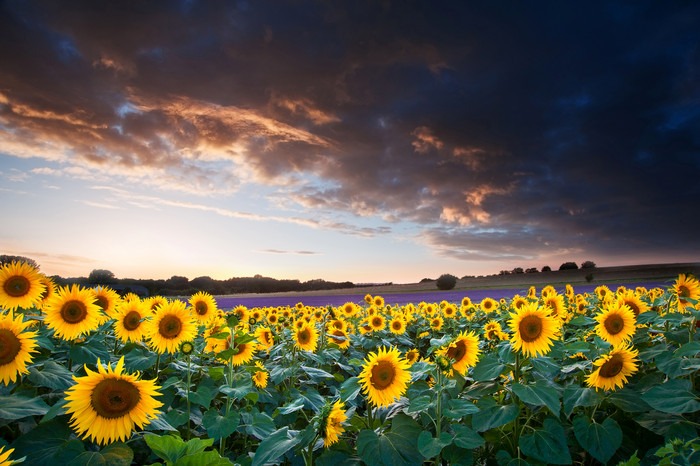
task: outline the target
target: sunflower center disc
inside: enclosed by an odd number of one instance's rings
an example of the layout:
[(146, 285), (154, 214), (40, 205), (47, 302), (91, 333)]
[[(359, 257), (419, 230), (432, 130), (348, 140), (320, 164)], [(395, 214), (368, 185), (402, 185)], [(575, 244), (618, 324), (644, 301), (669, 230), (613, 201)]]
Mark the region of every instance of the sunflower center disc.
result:
[(374, 317), (372, 321), (372, 326), (375, 327), (380, 327), (382, 323), (382, 319), (379, 317)]
[(456, 362), (460, 362), (466, 353), (466, 346), (463, 341), (459, 341), (454, 344), (456, 345), (450, 347), (447, 351), (447, 356), (452, 359)]
[(175, 338), (181, 333), (182, 323), (178, 317), (173, 315), (168, 315), (161, 320), (159, 324), (159, 332), (162, 337), (167, 339), (171, 339)]
[(519, 325), (520, 336), (522, 340), (529, 343), (534, 341), (538, 339), (542, 332), (542, 323), (541, 319), (537, 316), (532, 315), (528, 315), (522, 319)]
[(30, 281), (26, 277), (22, 276), (13, 276), (6, 280), (4, 284), (4, 289), (6, 294), (14, 298), (19, 297), (26, 295), (29, 291), (31, 286)]
[(95, 304), (98, 305), (103, 311), (105, 310), (109, 307), (109, 303), (107, 299), (103, 296), (97, 296)]
[(124, 328), (129, 331), (133, 331), (139, 327), (141, 318), (140, 314), (136, 311), (131, 311), (124, 317), (123, 322)]
[(87, 316), (87, 308), (83, 302), (75, 300), (72, 300), (67, 302), (62, 306), (61, 311), (61, 316), (64, 321), (70, 324), (75, 324), (80, 322), (84, 320)]
[(0, 329), (0, 365), (5, 365), (13, 361), (21, 349), (21, 342), (11, 330), (7, 329)]
[(604, 363), (601, 367), (598, 374), (602, 377), (610, 378), (615, 376), (621, 372), (623, 368), (623, 358), (618, 354), (614, 354), (610, 360)]
[(334, 343), (340, 345), (342, 345), (344, 341), (338, 338), (333, 338), (336, 337), (345, 337), (345, 333), (340, 330), (334, 330), (331, 334), (331, 338)]
[(607, 318), (604, 323), (605, 328), (610, 335), (615, 335), (622, 331), (624, 327), (624, 321), (622, 317), (615, 314)]
[(298, 337), (299, 343), (304, 344), (308, 343), (310, 340), (310, 334), (307, 328), (298, 333)]
[(125, 380), (117, 379), (105, 379), (98, 383), (91, 395), (91, 404), (94, 410), (102, 417), (110, 419), (121, 417), (129, 413), (138, 403), (140, 399), (140, 393), (137, 387)]
[(372, 375), (370, 379), (373, 386), (381, 390), (385, 389), (391, 385), (395, 376), (395, 369), (393, 364), (388, 361), (379, 361), (372, 369)]
[(195, 308), (196, 311), (198, 315), (206, 315), (208, 310), (208, 307), (206, 303), (200, 301), (196, 303)]

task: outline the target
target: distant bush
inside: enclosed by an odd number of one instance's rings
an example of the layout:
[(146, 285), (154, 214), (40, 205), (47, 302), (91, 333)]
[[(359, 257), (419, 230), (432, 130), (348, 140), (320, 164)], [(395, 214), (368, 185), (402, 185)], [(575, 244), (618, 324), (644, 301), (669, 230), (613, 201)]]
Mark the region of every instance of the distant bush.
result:
[(585, 278), (587, 282), (591, 282), (592, 281), (594, 277), (592, 273), (588, 273), (585, 277)]
[(551, 267), (547, 266), (543, 266), (541, 270), (543, 272), (551, 272)]
[(581, 268), (584, 269), (592, 268), (596, 268), (596, 264), (594, 262), (590, 261), (585, 261), (581, 264)]
[(578, 265), (574, 262), (564, 262), (559, 268), (560, 271), (565, 270), (575, 270), (579, 268)]
[(538, 269), (535, 267), (531, 267), (533, 268), (527, 268), (525, 271), (525, 273), (538, 273)]
[(457, 281), (457, 277), (453, 275), (449, 274), (443, 274), (437, 279), (436, 284), (438, 289), (443, 290), (449, 290), (455, 287)]

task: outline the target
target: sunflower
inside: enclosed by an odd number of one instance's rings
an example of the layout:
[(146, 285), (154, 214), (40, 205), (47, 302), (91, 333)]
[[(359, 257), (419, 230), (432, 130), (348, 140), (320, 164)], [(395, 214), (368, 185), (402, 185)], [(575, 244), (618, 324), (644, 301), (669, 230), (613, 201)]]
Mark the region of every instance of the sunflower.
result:
[(263, 364), (256, 360), (255, 365), (258, 370), (256, 370), (252, 377), (253, 382), (258, 388), (263, 389), (267, 387), (269, 375)]
[(389, 323), (389, 328), (392, 333), (398, 335), (405, 333), (406, 328), (406, 324), (403, 318), (399, 316), (395, 316)]
[(251, 361), (257, 348), (255, 340), (244, 342), (236, 341), (236, 335), (234, 334), (232, 343), (230, 337), (225, 340), (225, 349), (232, 348), (237, 351), (231, 358), (231, 361), (234, 366), (239, 366), (247, 363)]
[(612, 293), (608, 287), (604, 285), (603, 285), (596, 287), (594, 291), (597, 296), (599, 300), (603, 300), (607, 297)]
[(138, 380), (139, 373), (133, 374), (123, 373), (124, 357), (122, 356), (114, 369), (108, 364), (106, 368), (98, 360), (97, 364), (98, 372), (93, 372), (85, 366), (86, 376), (73, 378), (76, 384), (66, 391), (67, 414), (71, 414), (71, 427), (84, 439), (89, 438), (101, 444), (107, 444), (118, 440), (125, 441), (129, 438), (136, 424), (140, 428), (157, 418), (157, 409), (163, 404), (152, 397), (161, 395), (158, 391), (159, 386), (155, 385), (155, 380)]
[(347, 302), (341, 306), (340, 310), (343, 315), (347, 318), (350, 318), (354, 316), (358, 311), (358, 306), (351, 302)]
[(274, 336), (272, 332), (268, 327), (264, 326), (260, 326), (255, 329), (254, 335), (259, 345), (263, 347), (267, 350), (271, 349), (274, 345)]
[(618, 387), (621, 388), (627, 381), (627, 377), (638, 371), (637, 365), (639, 361), (636, 357), (638, 353), (637, 349), (632, 349), (627, 345), (623, 345), (614, 348), (607, 354), (593, 362), (593, 365), (598, 367), (594, 372), (586, 377), (586, 382), (589, 387), (593, 387), (604, 390), (614, 390)]
[(82, 288), (74, 283), (70, 288), (62, 287), (57, 291), (56, 296), (49, 301), (44, 308), (45, 316), (45, 322), (49, 328), (53, 329), (56, 336), (65, 340), (73, 340), (97, 328), (99, 324), (100, 314), (100, 308), (95, 302), (95, 296), (93, 290)]
[(95, 304), (97, 304), (104, 315), (103, 319), (106, 320), (116, 317), (116, 309), (121, 299), (118, 293), (110, 288), (99, 286), (93, 290), (95, 297)]
[(162, 296), (154, 296), (149, 298), (145, 301), (148, 305), (152, 313), (155, 313), (160, 306), (164, 304), (167, 304), (169, 300), (166, 298)]
[(56, 293), (56, 285), (53, 279), (42, 274), (40, 277), (40, 281), (44, 284), (45, 290), (41, 294), (36, 304), (35, 304), (38, 309), (42, 309), (45, 305)]
[(648, 311), (649, 309), (647, 305), (642, 301), (635, 291), (629, 290), (617, 298), (619, 302), (627, 306), (631, 309), (634, 314), (635, 318), (640, 314)]
[(327, 337), (330, 342), (335, 344), (341, 349), (345, 349), (349, 347), (350, 343), (347, 333), (345, 331), (338, 329), (332, 329), (327, 333)]
[(18, 374), (24, 374), (29, 373), (25, 365), (32, 362), (32, 357), (30, 353), (35, 353), (37, 344), (35, 339), (38, 335), (32, 331), (25, 331), (30, 322), (23, 322), (22, 314), (14, 317), (10, 314), (0, 315), (0, 379), (7, 385), (11, 382), (15, 382)]
[(307, 323), (305, 323), (301, 328), (294, 331), (294, 335), (295, 345), (299, 349), (311, 352), (315, 352), (317, 345), (318, 333), (314, 325)]
[(146, 334), (150, 342), (151, 347), (158, 353), (175, 353), (180, 345), (183, 341), (193, 340), (197, 334), (197, 327), (193, 318), (186, 308), (186, 304), (178, 299), (159, 306), (149, 322), (146, 330)]
[(462, 298), (461, 305), (463, 307), (468, 307), (472, 305), (471, 299), (470, 298), (465, 296), (465, 297)]
[(686, 305), (692, 304), (686, 299), (691, 299), (696, 300), (700, 299), (700, 284), (696, 278), (691, 275), (681, 274), (671, 288), (677, 297), (679, 304), (679, 308), (684, 309)]
[(549, 307), (551, 314), (555, 317), (563, 319), (566, 317), (566, 307), (564, 301), (564, 297), (555, 293), (551, 293), (547, 295), (547, 297), (543, 298), (543, 305)]
[(430, 321), (430, 328), (436, 331), (440, 331), (442, 329), (443, 323), (443, 319), (439, 316), (432, 318)]
[(367, 395), (369, 402), (378, 407), (387, 407), (404, 394), (411, 377), (409, 369), (410, 364), (406, 359), (401, 357), (399, 350), (394, 347), (388, 349), (381, 347), (377, 353), (371, 352), (369, 353), (359, 377), (360, 382), (363, 386), (362, 390)]
[(455, 305), (451, 304), (448, 303), (443, 309), (443, 313), (446, 318), (453, 318), (456, 316), (457, 312), (457, 308)]
[(12, 464), (16, 464), (16, 462), (10, 459), (9, 456), (13, 453), (15, 449), (13, 448), (6, 450), (8, 451), (3, 451), (5, 447), (3, 446), (1, 447), (0, 448), (0, 466), (11, 466)]
[(373, 331), (377, 332), (385, 329), (386, 327), (386, 320), (384, 316), (380, 314), (374, 314), (369, 320), (369, 324), (371, 327)]
[(481, 310), (485, 313), (488, 313), (494, 311), (498, 308), (498, 302), (491, 298), (487, 297), (481, 301), (480, 306)]
[(511, 307), (515, 310), (517, 310), (521, 308), (521, 307), (529, 302), (527, 298), (517, 295), (515, 296), (514, 296), (512, 301), (511, 303)]
[(345, 431), (341, 424), (347, 420), (347, 416), (344, 410), (344, 404), (338, 399), (333, 406), (325, 421), (325, 425), (323, 430), (324, 446), (328, 447), (337, 442), (339, 435)]
[(205, 325), (215, 317), (217, 313), (217, 306), (213, 296), (208, 293), (200, 291), (191, 296), (188, 302), (191, 307), (191, 313), (196, 320), (197, 324), (201, 325)]
[(13, 261), (0, 267), (0, 308), (13, 311), (19, 308), (30, 308), (41, 301), (42, 295), (46, 288), (41, 279), (42, 275), (37, 269), (26, 263)]
[(226, 338), (213, 338), (212, 336), (220, 333), (231, 334), (231, 329), (226, 326), (226, 321), (222, 319), (217, 318), (214, 322), (205, 332), (204, 336), (206, 343), (204, 350), (205, 353), (218, 353), (226, 349), (229, 345)]
[(516, 351), (520, 350), (527, 356), (534, 357), (547, 354), (551, 348), (552, 344), (552, 340), (559, 336), (560, 326), (558, 319), (552, 316), (548, 307), (541, 307), (536, 303), (528, 303), (514, 313), (510, 313), (511, 318), (508, 323), (513, 333), (511, 343)]
[(151, 312), (147, 302), (137, 300), (122, 302), (118, 307), (114, 318), (115, 320), (113, 325), (115, 336), (125, 343), (129, 341), (135, 342), (139, 342), (143, 340), (146, 334), (147, 326), (145, 319), (151, 316)]
[(468, 368), (475, 365), (479, 357), (480, 352), (479, 345), (479, 341), (477, 337), (473, 332), (467, 333), (463, 331), (446, 347), (438, 350), (437, 354), (447, 357), (453, 361), (452, 368), (462, 375), (466, 374)]
[(620, 301), (616, 301), (609, 304), (604, 304), (602, 312), (595, 317), (599, 324), (595, 327), (595, 333), (604, 340), (614, 346), (618, 346), (622, 343), (631, 341), (636, 329), (636, 320), (633, 312), (630, 307)]
[(405, 357), (409, 364), (409, 366), (416, 362), (420, 359), (420, 352), (416, 349), (412, 349), (407, 351)]

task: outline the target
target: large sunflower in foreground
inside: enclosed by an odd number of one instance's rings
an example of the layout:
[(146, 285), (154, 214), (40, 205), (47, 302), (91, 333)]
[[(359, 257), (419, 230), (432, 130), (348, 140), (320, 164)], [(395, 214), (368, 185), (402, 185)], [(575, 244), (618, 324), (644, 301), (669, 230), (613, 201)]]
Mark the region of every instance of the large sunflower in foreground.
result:
[(312, 323), (305, 323), (299, 328), (294, 330), (293, 334), (296, 347), (302, 350), (313, 352), (316, 350), (318, 337), (318, 332)]
[(42, 275), (37, 269), (26, 263), (13, 261), (0, 267), (0, 308), (12, 311), (18, 308), (30, 308), (41, 301), (42, 295), (46, 288), (41, 279)]
[(480, 353), (478, 337), (473, 332), (467, 333), (463, 331), (446, 347), (438, 350), (437, 354), (445, 356), (453, 361), (452, 368), (463, 376), (466, 373), (468, 368), (476, 365)]
[(628, 345), (623, 345), (612, 349), (609, 353), (594, 361), (593, 365), (597, 367), (595, 371), (586, 377), (586, 382), (589, 387), (606, 390), (614, 390), (619, 387), (620, 389), (627, 381), (627, 377), (638, 371), (637, 365), (640, 361), (636, 358), (638, 351), (629, 347)]
[(686, 298), (696, 300), (700, 299), (700, 282), (694, 277), (692, 275), (680, 274), (677, 280), (671, 288), (678, 299), (680, 309), (684, 310), (685, 306), (691, 304)]
[(139, 374), (131, 374), (123, 373), (124, 359), (123, 355), (113, 370), (109, 363), (106, 368), (98, 360), (97, 367), (99, 372), (93, 372), (85, 366), (86, 376), (73, 378), (77, 384), (66, 391), (67, 414), (71, 414), (71, 427), (84, 439), (90, 438), (100, 444), (107, 444), (118, 440), (125, 441), (129, 438), (136, 425), (141, 428), (157, 417), (157, 409), (163, 404), (152, 397), (161, 395), (157, 390), (159, 386), (155, 385), (155, 381), (147, 380), (138, 380)]
[(150, 341), (151, 347), (157, 352), (162, 354), (163, 352), (174, 353), (178, 350), (179, 345), (184, 341), (194, 340), (197, 333), (197, 328), (193, 318), (186, 308), (186, 303), (175, 299), (159, 306), (149, 322), (146, 333)]
[(550, 314), (550, 307), (541, 307), (536, 303), (529, 303), (522, 306), (519, 310), (514, 313), (510, 313), (511, 318), (508, 323), (513, 333), (511, 339), (511, 343), (516, 351), (521, 351), (527, 356), (534, 357), (547, 354), (551, 348), (554, 339), (559, 336), (560, 327), (559, 320)]
[(25, 365), (32, 362), (32, 357), (30, 353), (37, 352), (36, 348), (37, 344), (35, 339), (37, 335), (34, 331), (24, 331), (30, 322), (22, 322), (23, 318), (21, 314), (14, 318), (11, 314), (0, 315), (0, 380), (7, 385), (11, 382), (15, 382), (18, 374), (24, 374), (29, 373)]
[(359, 375), (359, 380), (362, 385), (362, 391), (367, 395), (369, 402), (378, 407), (387, 407), (404, 394), (411, 377), (409, 369), (410, 364), (406, 359), (401, 357), (399, 350), (394, 347), (388, 349), (381, 347), (377, 353), (370, 352), (365, 360), (364, 368)]
[(636, 320), (633, 312), (630, 307), (618, 300), (604, 305), (601, 313), (595, 316), (595, 319), (598, 323), (595, 328), (595, 332), (604, 340), (614, 346), (617, 346), (625, 342), (629, 342), (634, 334), (636, 329)]
[(53, 329), (56, 336), (68, 341), (73, 340), (97, 328), (101, 317), (100, 307), (95, 302), (95, 296), (92, 289), (82, 288), (74, 284), (70, 287), (60, 287), (54, 297), (44, 306), (45, 322), (49, 328)]
[(149, 305), (145, 302), (140, 300), (135, 300), (121, 303), (114, 315), (115, 320), (113, 325), (115, 334), (124, 344), (128, 341), (139, 342), (143, 340), (146, 334), (147, 326), (145, 319), (152, 315)]
[(201, 291), (191, 296), (189, 300), (191, 306), (192, 314), (200, 325), (205, 325), (217, 316), (217, 305), (212, 295)]
[(344, 433), (344, 429), (342, 423), (347, 420), (347, 416), (344, 411), (344, 407), (342, 402), (338, 399), (333, 406), (325, 421), (325, 425), (323, 430), (324, 446), (328, 447), (337, 442), (340, 434)]

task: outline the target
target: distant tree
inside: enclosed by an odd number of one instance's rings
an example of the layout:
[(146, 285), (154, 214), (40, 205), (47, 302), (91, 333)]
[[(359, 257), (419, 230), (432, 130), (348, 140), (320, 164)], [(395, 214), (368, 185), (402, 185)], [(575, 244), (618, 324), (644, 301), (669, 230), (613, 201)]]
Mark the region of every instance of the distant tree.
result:
[(435, 280), (436, 279), (426, 278), (422, 278), (419, 283), (425, 283), (434, 282)]
[(187, 277), (179, 276), (172, 276), (170, 279), (166, 280), (165, 286), (169, 289), (179, 290), (183, 290), (187, 287), (189, 283), (189, 279)]
[(581, 268), (583, 269), (596, 268), (596, 264), (594, 262), (590, 261), (585, 261), (581, 264)]
[(5, 255), (0, 255), (0, 265), (9, 264), (13, 262), (23, 262), (39, 270), (39, 266), (35, 260), (23, 256)]
[(512, 271), (513, 274), (520, 274), (524, 273), (524, 271), (522, 267), (515, 267)]
[(214, 290), (214, 281), (211, 277), (207, 276), (200, 276), (202, 277), (197, 277), (193, 279), (189, 282), (189, 286), (198, 290), (198, 291), (202, 291), (210, 293)]
[(565, 270), (575, 270), (579, 268), (578, 265), (574, 262), (564, 262), (559, 268), (560, 271)]
[(510, 271), (506, 270), (501, 270), (498, 275), (502, 275), (501, 276), (505, 275), (509, 275), (510, 273)]
[(551, 272), (551, 267), (547, 266), (543, 266), (541, 270), (541, 272)]
[(443, 274), (437, 279), (436, 284), (438, 289), (443, 290), (449, 290), (455, 287), (457, 281), (457, 277), (453, 275), (449, 274)]
[(525, 273), (537, 273), (538, 271), (539, 270), (535, 267), (531, 267), (533, 268), (527, 268), (525, 271)]
[(88, 282), (92, 284), (105, 285), (111, 284), (115, 282), (115, 275), (111, 271), (104, 269), (95, 269), (88, 275)]

